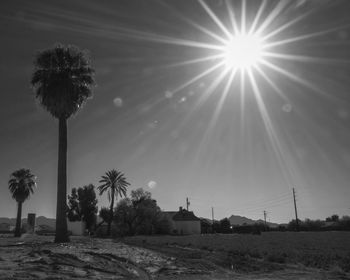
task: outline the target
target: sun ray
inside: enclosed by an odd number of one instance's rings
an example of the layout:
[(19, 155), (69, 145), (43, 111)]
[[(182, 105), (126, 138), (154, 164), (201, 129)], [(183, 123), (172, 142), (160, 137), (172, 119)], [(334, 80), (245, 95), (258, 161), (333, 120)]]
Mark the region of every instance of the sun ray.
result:
[(195, 64), (208, 61), (217, 59), (222, 58), (225, 56), (222, 54), (218, 54), (216, 55), (208, 56), (195, 59), (189, 60), (184, 61), (170, 64), (164, 66), (162, 67), (168, 68), (175, 67), (184, 66), (192, 64)]
[(264, 71), (263, 72), (259, 66), (256, 66), (256, 68), (260, 74), (269, 84), (281, 98), (285, 101), (289, 103), (289, 99), (288, 98), (283, 92), (268, 76)]
[(244, 136), (245, 120), (245, 83), (245, 75), (242, 71), (240, 77), (240, 110), (241, 108), (240, 115), (240, 120), (241, 126), (240, 124), (241, 131), (240, 135)]
[(204, 1), (205, 0), (198, 0), (198, 1), (203, 8), (209, 15), (212, 19), (220, 28), (225, 34), (229, 39), (231, 36), (231, 34), (220, 20), (210, 8)]
[(190, 47), (202, 48), (207, 49), (220, 50), (221, 46), (217, 45), (200, 42), (193, 41), (160, 35), (156, 35), (151, 33), (146, 32), (142, 32), (128, 29), (123, 29), (121, 30), (125, 33), (119, 35), (122, 35), (130, 38), (159, 43), (163, 43), (167, 44), (183, 46)]
[(277, 5), (275, 6), (273, 10), (266, 18), (262, 23), (258, 29), (255, 33), (260, 34), (262, 34), (267, 27), (275, 20), (277, 16), (281, 14), (281, 13), (284, 9), (289, 3), (288, 1), (279, 1)]
[(214, 91), (219, 85), (225, 77), (230, 70), (229, 69), (225, 69), (227, 70), (222, 71), (219, 76), (214, 79), (214, 80), (206, 90), (202, 93), (194, 106), (193, 111), (195, 111), (199, 109)]
[[(222, 72), (221, 72), (219, 76), (214, 80), (206, 90), (206, 91), (202, 93), (200, 97), (194, 106), (193, 110), (192, 110), (186, 118), (186, 120), (190, 119), (196, 111), (198, 111), (205, 102), (220, 84), (225, 77), (229, 71), (227, 70)], [(207, 138), (209, 135), (209, 128), (208, 126), (201, 140), (198, 144), (198, 147), (195, 154), (194, 159), (194, 164), (198, 163), (200, 159), (201, 154), (203, 150), (204, 144), (206, 144)]]
[(324, 64), (331, 64), (329, 63), (338, 64), (346, 64), (350, 63), (350, 60), (340, 59), (332, 59), (328, 58), (316, 57), (301, 55), (285, 54), (274, 52), (263, 52), (263, 56), (266, 57), (272, 57), (287, 60), (302, 62), (308, 62)]
[(224, 44), (226, 43), (226, 40), (208, 29), (201, 25), (186, 17), (181, 13), (171, 6), (165, 3), (163, 2), (165, 1), (158, 1), (160, 0), (156, 1), (161, 5), (165, 7), (169, 10), (175, 14), (180, 18), (191, 25), (199, 30), (215, 39), (220, 42)]
[(263, 59), (262, 61), (261, 59), (261, 63), (267, 66), (271, 69), (272, 69), (278, 73), (283, 75), (300, 84), (320, 94), (328, 99), (333, 101), (334, 97), (327, 93), (323, 91), (315, 85), (311, 83), (300, 77), (299, 77), (292, 73), (282, 68)]
[(311, 14), (313, 10), (303, 14), (290, 21), (289, 21), (280, 27), (276, 29), (275, 29), (271, 32), (264, 36), (263, 39), (265, 41), (276, 35), (280, 33), (294, 24), (298, 23), (299, 22)]
[(242, 34), (246, 34), (246, 0), (241, 0), (241, 32)]
[(336, 27), (325, 30), (320, 31), (306, 34), (282, 40), (269, 43), (266, 43), (265, 48), (269, 48), (296, 42), (304, 40), (309, 39), (316, 37), (325, 35), (329, 33), (343, 29), (350, 27), (350, 24), (346, 24), (346, 25)]
[(223, 62), (221, 62), (215, 65), (203, 72), (202, 72), (196, 76), (192, 78), (188, 81), (178, 87), (172, 91), (173, 94), (176, 93), (190, 85), (202, 78), (215, 70), (220, 67), (225, 63)]
[(282, 147), (281, 142), (275, 130), (270, 117), (269, 116), (266, 106), (261, 96), (261, 92), (251, 71), (252, 70), (248, 70), (248, 75), (250, 82), (252, 86), (254, 95), (263, 121), (271, 143), (271, 146), (280, 165), (281, 170), (284, 175), (286, 182), (288, 187), (295, 185), (294, 176), (293, 172), (288, 163), (286, 159), (286, 156)]
[[(201, 152), (203, 150), (204, 146), (207, 142), (205, 141), (209, 141), (209, 138), (212, 134), (214, 128), (217, 123), (218, 118), (222, 110), (225, 101), (227, 97), (233, 81), (238, 69), (235, 69), (235, 71), (231, 71), (231, 73), (227, 81), (224, 89), (220, 97), (218, 104), (216, 105), (214, 113), (210, 120), (210, 121), (204, 133), (201, 141), (199, 144), (195, 158), (198, 160)], [(226, 74), (225, 72), (224, 75)]]
[(221, 95), (218, 103), (215, 109), (214, 113), (208, 126), (208, 130), (212, 130), (212, 129), (215, 125), (223, 107), (225, 101), (227, 97), (233, 81), (238, 70), (237, 68), (232, 71), (231, 72), (230, 76), (227, 81), (224, 89), (222, 94)]
[(255, 28), (260, 19), (261, 15), (265, 8), (267, 3), (267, 0), (263, 0), (260, 5), (257, 13), (249, 30), (248, 34), (254, 34), (255, 32)]
[(234, 10), (233, 8), (230, 0), (225, 0), (225, 2), (229, 15), (231, 23), (233, 28), (233, 32), (234, 34), (238, 34), (239, 32), (239, 30), (237, 22), (235, 18)]

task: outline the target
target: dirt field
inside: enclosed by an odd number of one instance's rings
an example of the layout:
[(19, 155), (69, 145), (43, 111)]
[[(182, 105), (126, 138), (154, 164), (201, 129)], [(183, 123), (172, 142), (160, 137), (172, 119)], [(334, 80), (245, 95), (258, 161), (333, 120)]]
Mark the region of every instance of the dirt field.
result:
[[(349, 258), (350, 233), (325, 233), (325, 235), (313, 233), (305, 234), (293, 234), (287, 238), (299, 238), (299, 245), (292, 244), (285, 244), (285, 238), (282, 233), (275, 235), (269, 233), (261, 236), (243, 235), (223, 235), (172, 237), (173, 236), (134, 237), (125, 239), (126, 244), (117, 240), (105, 239), (73, 238), (71, 243), (57, 245), (52, 242), (52, 237), (34, 236), (28, 235), (21, 238), (5, 237), (0, 237), (0, 279), (154, 279), (192, 280), (197, 279), (307, 279), (350, 279), (350, 273), (340, 265)], [(314, 257), (326, 252), (326, 269), (319, 268), (320, 259), (308, 265), (295, 261), (296, 256), (302, 254), (303, 258), (310, 256)], [(280, 251), (285, 253), (283, 258), (277, 257)], [(263, 252), (270, 252), (266, 256)]]
[(219, 251), (226, 252), (230, 255), (240, 255), (247, 256), (258, 259), (263, 259), (275, 263), (303, 264), (308, 267), (321, 268), (327, 270), (336, 270), (346, 272), (350, 272), (350, 232), (268, 232), (261, 235), (241, 234), (228, 234), (188, 236), (166, 236), (158, 237), (154, 236), (142, 237), (131, 237), (125, 240), (127, 243), (139, 245), (145, 244), (152, 245), (175, 245), (211, 251)]

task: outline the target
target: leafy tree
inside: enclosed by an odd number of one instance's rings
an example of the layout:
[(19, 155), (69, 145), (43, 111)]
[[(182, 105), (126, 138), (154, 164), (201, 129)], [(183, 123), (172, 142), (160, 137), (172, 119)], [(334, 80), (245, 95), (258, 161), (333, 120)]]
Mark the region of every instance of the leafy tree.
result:
[(96, 214), (98, 210), (97, 205), (98, 202), (96, 198), (95, 187), (94, 185), (90, 184), (88, 185), (78, 189), (78, 195), (80, 210), (82, 220), (86, 223), (86, 225), (87, 229), (91, 229), (95, 222)]
[(140, 203), (145, 200), (150, 200), (152, 199), (151, 194), (150, 192), (146, 191), (142, 188), (137, 188), (139, 189), (133, 190), (131, 192), (131, 200), (134, 205), (136, 205)]
[(157, 221), (159, 215), (161, 211), (157, 205), (156, 200), (152, 199), (151, 193), (141, 188), (131, 191), (131, 200), (134, 207), (136, 213), (135, 226), (135, 234), (151, 234), (155, 232), (155, 228)]
[(170, 223), (166, 215), (163, 215), (155, 200), (151, 198), (151, 193), (140, 188), (131, 192), (131, 199), (127, 198), (120, 201), (116, 207), (114, 220), (118, 227), (118, 234), (123, 235), (146, 234), (161, 233), (165, 234), (170, 232)]
[(228, 218), (223, 218), (225, 219), (220, 220), (220, 232), (223, 233), (231, 233), (231, 229), (230, 226), (231, 226), (230, 222)]
[(213, 225), (212, 223), (213, 232), (216, 233), (221, 233), (221, 229), (220, 222), (216, 221), (214, 221)]
[(94, 185), (90, 184), (78, 189), (74, 188), (72, 190), (72, 194), (68, 198), (69, 202), (68, 203), (68, 212), (67, 216), (70, 221), (79, 221), (81, 220), (85, 222), (87, 230), (91, 228), (94, 224), (95, 220), (95, 215), (97, 212), (97, 203), (96, 194), (94, 189)]
[(287, 226), (287, 229), (291, 231), (296, 231), (298, 230), (298, 226), (301, 226), (302, 223), (301, 220), (298, 219), (298, 224), (295, 219), (294, 219), (290, 221)]
[(114, 220), (117, 226), (118, 230), (118, 234), (122, 236), (129, 235), (134, 235), (135, 233), (135, 226), (134, 224), (137, 216), (132, 202), (129, 198), (125, 198), (120, 201), (117, 206), (115, 210), (115, 215)]
[(108, 224), (109, 223), (111, 219), (110, 214), (110, 209), (106, 207), (102, 207), (99, 212), (99, 217), (101, 217), (103, 221), (104, 222)]
[(98, 188), (100, 192), (100, 196), (101, 195), (106, 191), (107, 191), (109, 200), (111, 201), (110, 208), (110, 218), (108, 222), (108, 226), (107, 233), (109, 235), (111, 235), (111, 224), (113, 216), (113, 214), (114, 200), (118, 198), (118, 196), (123, 197), (121, 196), (126, 196), (126, 188), (131, 184), (126, 181), (124, 174), (114, 169), (110, 171), (108, 171), (103, 175), (101, 180), (98, 182), (102, 183)]
[(325, 222), (320, 220), (316, 220), (306, 219), (305, 220), (302, 224), (302, 228), (307, 231), (317, 231), (321, 229), (325, 224)]
[(82, 51), (77, 47), (69, 45), (65, 46), (58, 44), (52, 48), (41, 51), (37, 54), (34, 63), (35, 67), (31, 81), (36, 97), (44, 108), (54, 117), (58, 119), (59, 123), (59, 133), (58, 166), (57, 197), (56, 220), (56, 229), (55, 242), (57, 243), (69, 241), (67, 229), (66, 208), (67, 188), (67, 122), (68, 118), (74, 115), (92, 93), (91, 89), (94, 84), (93, 75), (94, 71), (91, 66), (89, 57), (87, 51)]
[(169, 216), (164, 213), (160, 212), (158, 215), (157, 221), (155, 225), (155, 232), (158, 234), (169, 234), (171, 230), (171, 221), (169, 218)]
[(36, 186), (36, 177), (32, 174), (30, 170), (22, 168), (13, 172), (10, 176), (10, 179), (8, 183), (10, 192), (11, 192), (13, 199), (15, 199), (18, 205), (17, 211), (17, 215), (15, 233), (15, 237), (19, 237), (21, 234), (21, 225), (22, 205), (25, 200), (29, 198), (30, 194), (34, 194), (34, 189)]
[(350, 216), (343, 216), (339, 221), (339, 225), (340, 229), (345, 230), (350, 230)]
[(328, 222), (338, 222), (339, 220), (339, 216), (335, 214), (330, 217), (327, 217), (326, 220)]
[(71, 192), (71, 195), (68, 195), (68, 205), (67, 216), (69, 220), (70, 221), (72, 222), (81, 220), (81, 216), (79, 206), (78, 193), (76, 188), (73, 188)]

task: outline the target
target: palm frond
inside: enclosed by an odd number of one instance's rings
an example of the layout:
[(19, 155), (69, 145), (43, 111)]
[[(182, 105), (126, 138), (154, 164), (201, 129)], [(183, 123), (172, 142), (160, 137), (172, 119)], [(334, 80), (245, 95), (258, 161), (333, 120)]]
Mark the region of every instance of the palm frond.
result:
[(95, 84), (93, 75), (94, 71), (90, 65), (90, 60), (86, 51), (81, 51), (78, 47), (70, 46), (56, 45), (54, 48), (45, 50), (38, 53), (34, 62), (35, 68), (31, 81), (36, 97), (46, 110), (56, 118), (64, 117), (67, 118), (76, 112), (92, 94), (92, 88)]
[(31, 172), (29, 169), (25, 169), (23, 168), (13, 172), (10, 177), (8, 184), (9, 185), (9, 189), (13, 198), (17, 201), (21, 201), (22, 202), (27, 199), (30, 195), (34, 193), (34, 189), (36, 186), (36, 181), (35, 183), (36, 178)]
[(100, 196), (107, 188), (108, 190), (109, 199), (111, 199), (112, 192), (114, 192), (114, 196), (119, 197), (126, 196), (126, 187), (130, 185), (126, 180), (125, 175), (121, 172), (114, 169), (108, 171), (103, 175), (101, 176), (101, 180), (98, 182), (102, 183), (104, 183), (97, 188), (100, 190)]

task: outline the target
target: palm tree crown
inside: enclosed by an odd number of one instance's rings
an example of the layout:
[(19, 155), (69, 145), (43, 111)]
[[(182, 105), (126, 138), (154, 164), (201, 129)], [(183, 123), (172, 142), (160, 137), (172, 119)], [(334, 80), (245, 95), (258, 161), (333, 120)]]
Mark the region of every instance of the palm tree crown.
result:
[(62, 45), (58, 44), (54, 48), (41, 51), (37, 56), (34, 62), (35, 68), (31, 81), (36, 97), (47, 111), (56, 118), (63, 118), (67, 119), (79, 109), (87, 98), (92, 94), (91, 89), (95, 82), (93, 76), (94, 70), (91, 68), (89, 54), (85, 51), (81, 51), (78, 47), (69, 45), (66, 47)]
[(13, 172), (10, 176), (10, 179), (8, 183), (10, 192), (11, 192), (12, 196), (17, 202), (17, 213), (15, 233), (15, 237), (21, 237), (21, 226), (22, 206), (23, 202), (32, 194), (34, 193), (34, 188), (37, 186), (35, 181), (36, 177), (33, 175), (29, 169), (22, 168)]
[(36, 183), (35, 181), (36, 177), (33, 175), (29, 169), (22, 168), (12, 173), (10, 179), (8, 183), (9, 185), (9, 189), (12, 195), (13, 199), (14, 199), (18, 202), (24, 202), (30, 195), (34, 193), (34, 188), (36, 187)]
[(111, 225), (113, 217), (114, 198), (118, 199), (118, 194), (121, 198), (123, 195), (126, 196), (126, 189), (128, 185), (130, 185), (126, 180), (124, 174), (114, 169), (110, 171), (107, 171), (105, 175), (103, 175), (101, 180), (98, 182), (102, 183), (98, 188), (99, 191), (101, 196), (106, 190), (108, 193), (108, 197), (111, 202), (110, 207), (109, 213), (109, 217), (107, 233), (109, 236), (111, 233)]
[(110, 171), (107, 171), (105, 175), (103, 175), (101, 180), (98, 182), (103, 184), (98, 187), (99, 192), (100, 190), (100, 195), (101, 195), (106, 191), (108, 192), (108, 196), (110, 201), (112, 198), (112, 191), (115, 194), (113, 195), (123, 197), (121, 196), (126, 196), (126, 188), (131, 184), (126, 181), (124, 174), (114, 169)]

